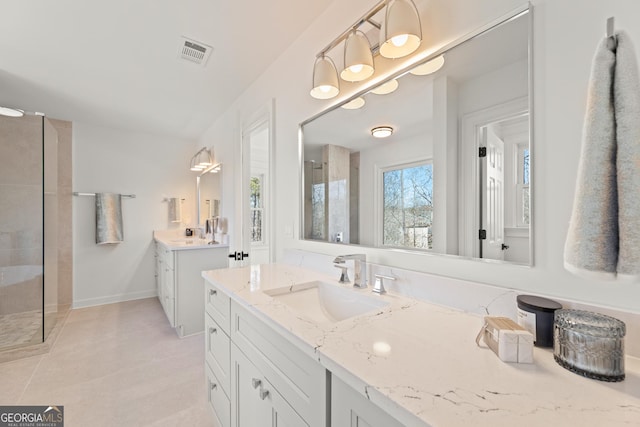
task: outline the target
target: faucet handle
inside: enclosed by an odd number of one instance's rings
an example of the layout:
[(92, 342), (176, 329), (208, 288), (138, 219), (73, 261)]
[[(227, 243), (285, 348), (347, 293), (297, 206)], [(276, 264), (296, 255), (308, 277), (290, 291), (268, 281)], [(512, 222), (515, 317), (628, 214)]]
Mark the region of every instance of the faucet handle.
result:
[(348, 266), (347, 268), (344, 264), (342, 265), (338, 264), (334, 264), (335, 267), (341, 269), (341, 275), (339, 281), (339, 283), (350, 283), (350, 280), (348, 276)]
[(387, 276), (379, 274), (374, 275), (375, 279), (375, 283), (372, 292), (379, 294), (383, 294), (387, 292), (384, 286), (384, 280), (396, 280), (396, 278), (395, 277)]

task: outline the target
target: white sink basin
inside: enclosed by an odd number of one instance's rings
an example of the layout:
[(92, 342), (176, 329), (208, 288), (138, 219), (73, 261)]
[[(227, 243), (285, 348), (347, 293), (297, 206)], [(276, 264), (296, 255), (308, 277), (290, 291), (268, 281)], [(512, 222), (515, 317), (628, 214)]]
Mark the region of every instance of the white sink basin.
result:
[(264, 293), (284, 303), (308, 319), (321, 323), (334, 323), (388, 306), (389, 302), (383, 300), (376, 296), (370, 295), (351, 289), (341, 287), (320, 281), (313, 281), (285, 287), (266, 290)]

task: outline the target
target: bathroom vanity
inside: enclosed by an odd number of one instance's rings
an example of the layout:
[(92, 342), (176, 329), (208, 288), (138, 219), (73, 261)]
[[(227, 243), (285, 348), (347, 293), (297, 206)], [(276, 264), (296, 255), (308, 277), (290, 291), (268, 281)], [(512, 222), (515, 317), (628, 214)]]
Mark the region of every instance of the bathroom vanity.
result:
[[(285, 264), (271, 264), (234, 269), (204, 271), (206, 308), (206, 371), (209, 400), (219, 426), (263, 426), (270, 419), (273, 425), (325, 426), (490, 426), (508, 423), (524, 425), (625, 425), (636, 423), (640, 409), (640, 360), (627, 356), (626, 361), (627, 380), (619, 383), (605, 383), (580, 377), (555, 364), (551, 349), (534, 349), (534, 364), (511, 364), (502, 362), (488, 348), (475, 345), (475, 336), (482, 324), (482, 316), (393, 294), (373, 295), (370, 288), (354, 290), (351, 285), (339, 284), (336, 277)], [(341, 308), (340, 300), (350, 301)]]
[(156, 279), (157, 294), (169, 322), (176, 330), (177, 334), (181, 337), (198, 333), (204, 330), (202, 295), (202, 281), (200, 271), (218, 268), (224, 268), (228, 266), (228, 245), (215, 244), (211, 245), (203, 239), (177, 237), (173, 235), (156, 232), (154, 236), (155, 243)]

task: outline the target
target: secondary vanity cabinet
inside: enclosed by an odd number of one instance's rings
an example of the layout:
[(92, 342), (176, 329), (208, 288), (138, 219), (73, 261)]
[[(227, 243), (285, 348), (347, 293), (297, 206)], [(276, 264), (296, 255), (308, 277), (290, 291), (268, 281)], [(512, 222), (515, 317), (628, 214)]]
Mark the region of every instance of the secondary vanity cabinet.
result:
[(201, 271), (228, 267), (228, 247), (218, 247), (175, 250), (156, 242), (156, 275), (158, 296), (171, 326), (175, 328), (180, 337), (202, 332), (204, 328), (204, 308), (202, 302), (202, 284)]
[[(242, 306), (232, 300), (215, 284), (205, 281), (206, 365), (209, 401), (218, 423), (222, 426), (245, 427), (282, 426), (301, 427), (326, 427), (328, 423), (326, 394), (328, 373), (318, 362), (303, 352)], [(227, 418), (227, 407), (231, 416)], [(216, 393), (219, 389), (225, 393)]]

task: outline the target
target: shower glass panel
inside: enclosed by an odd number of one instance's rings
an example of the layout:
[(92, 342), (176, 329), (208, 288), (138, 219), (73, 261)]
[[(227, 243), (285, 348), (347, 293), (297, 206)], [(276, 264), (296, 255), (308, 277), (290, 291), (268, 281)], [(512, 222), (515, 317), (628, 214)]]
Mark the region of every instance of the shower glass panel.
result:
[(0, 117), (0, 350), (16, 348), (42, 343), (52, 328), (57, 315), (57, 135), (52, 125), (41, 116), (27, 115), (20, 118)]

